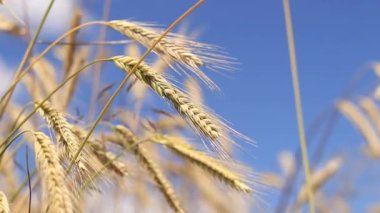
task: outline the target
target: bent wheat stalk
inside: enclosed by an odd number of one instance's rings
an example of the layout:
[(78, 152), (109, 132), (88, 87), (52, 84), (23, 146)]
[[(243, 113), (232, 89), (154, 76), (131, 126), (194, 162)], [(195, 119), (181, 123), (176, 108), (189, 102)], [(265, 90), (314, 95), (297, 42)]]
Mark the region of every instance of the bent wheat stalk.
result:
[(44, 133), (40, 132), (35, 132), (34, 135), (36, 141), (35, 146), (36, 159), (38, 163), (38, 166), (43, 176), (42, 183), (45, 187), (44, 188), (44, 193), (46, 193), (47, 202), (45, 207), (46, 211), (55, 212), (71, 213), (74, 212), (73, 204), (70, 195), (69, 191), (65, 182), (65, 178), (64, 171), (62, 167), (59, 162), (58, 154), (55, 150), (55, 148), (50, 140)]

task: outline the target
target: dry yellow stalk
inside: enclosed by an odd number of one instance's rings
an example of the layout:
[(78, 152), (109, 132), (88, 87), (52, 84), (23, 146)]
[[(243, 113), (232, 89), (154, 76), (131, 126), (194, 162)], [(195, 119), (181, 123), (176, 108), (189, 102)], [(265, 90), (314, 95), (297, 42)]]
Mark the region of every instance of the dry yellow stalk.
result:
[[(64, 64), (65, 77), (69, 76), (70, 74), (71, 67), (74, 61), (75, 52), (76, 48), (76, 43), (75, 45), (77, 35), (79, 31), (75, 31), (75, 32), (69, 35), (66, 40), (69, 44), (66, 49), (65, 55)], [(70, 29), (77, 27), (80, 24), (82, 16), (81, 11), (77, 9), (75, 9), (70, 25)]]
[(1, 191), (0, 192), (0, 213), (10, 213), (10, 210), (8, 200), (5, 194)]
[[(214, 48), (208, 45), (187, 40), (184, 36), (174, 35), (176, 34), (171, 34), (167, 37), (162, 39), (155, 48), (154, 52), (163, 57), (163, 59), (169, 62), (175, 62), (177, 66), (183, 67), (191, 71), (201, 78), (209, 87), (216, 89), (217, 87), (200, 69), (200, 67), (208, 66), (212, 68), (224, 68), (228, 62), (226, 57), (217, 53)], [(160, 35), (160, 30), (155, 29), (144, 23), (132, 22), (124, 20), (117, 20), (109, 22), (109, 26), (117, 31), (141, 44), (146, 47), (150, 47)]]
[(175, 194), (174, 190), (169, 180), (165, 176), (157, 164), (146, 154), (146, 150), (140, 144), (136, 144), (137, 141), (134, 135), (130, 130), (123, 126), (119, 125), (115, 126), (116, 132), (122, 141), (123, 146), (127, 149), (130, 149), (152, 176), (157, 185), (157, 186), (166, 199), (169, 204), (175, 212), (185, 212), (181, 206), (179, 201)]
[[(68, 70), (68, 74), (66, 75), (71, 75), (76, 72), (82, 67), (83, 67), (86, 62), (86, 61), (88, 54), (88, 49), (86, 48), (81, 48), (75, 53), (75, 57), (73, 58), (73, 62), (71, 62), (70, 66), (70, 70)], [(63, 104), (63, 109), (67, 108), (72, 98), (77, 87), (79, 76), (76, 76), (69, 82), (67, 84), (64, 88), (62, 92), (63, 92), (63, 96), (62, 100)]]
[(373, 127), (365, 116), (360, 112), (358, 108), (354, 106), (351, 102), (343, 100), (337, 103), (337, 107), (339, 111), (345, 115), (364, 137), (368, 145), (369, 150), (368, 148), (367, 150), (371, 155), (376, 156), (380, 156), (380, 141), (379, 137)]
[(35, 140), (36, 138), (35, 147), (36, 159), (38, 163), (38, 167), (42, 174), (42, 183), (44, 186), (47, 202), (44, 202), (45, 208), (47, 212), (56, 212), (69, 213), (74, 212), (73, 204), (70, 195), (69, 191), (65, 182), (65, 177), (64, 170), (59, 162), (58, 154), (50, 139), (44, 133), (40, 132), (35, 132), (34, 134)]
[(213, 158), (205, 153), (193, 149), (190, 144), (189, 144), (177, 137), (161, 136), (155, 136), (152, 140), (156, 142), (161, 143), (165, 145), (176, 153), (193, 163), (200, 167), (211, 174), (235, 189), (242, 192), (248, 193), (252, 192), (251, 187), (246, 184), (247, 181), (239, 175), (237, 174), (220, 163), (217, 159)]
[[(315, 192), (319, 190), (327, 181), (331, 179), (332, 176), (336, 174), (337, 171), (340, 167), (342, 163), (342, 158), (340, 157), (335, 157), (326, 163), (326, 165), (322, 168), (315, 172), (314, 173), (311, 178), (312, 186), (313, 191)], [(307, 202), (307, 190), (306, 185), (303, 185), (300, 190), (297, 197), (296, 204), (295, 206), (298, 207), (305, 203), (306, 200)]]

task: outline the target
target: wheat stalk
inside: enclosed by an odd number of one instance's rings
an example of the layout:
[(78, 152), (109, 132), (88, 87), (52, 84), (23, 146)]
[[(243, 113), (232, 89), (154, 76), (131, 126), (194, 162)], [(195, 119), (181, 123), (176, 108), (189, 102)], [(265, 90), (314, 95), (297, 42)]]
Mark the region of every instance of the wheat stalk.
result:
[[(214, 89), (218, 88), (200, 69), (200, 67), (207, 66), (214, 68), (228, 68), (229, 58), (222, 55), (216, 52), (213, 46), (187, 40), (185, 37), (173, 34), (170, 34), (167, 38), (163, 38), (154, 49), (154, 52), (163, 57), (163, 59), (169, 62), (173, 61), (180, 67), (182, 66), (191, 71), (201, 78), (208, 86)], [(116, 20), (108, 22), (110, 27), (128, 37), (138, 42), (148, 48), (161, 36), (160, 31), (151, 27), (147, 24), (122, 20)]]
[(41, 132), (35, 132), (34, 136), (36, 140), (35, 145), (36, 160), (37, 160), (39, 169), (41, 170), (43, 177), (43, 183), (45, 187), (46, 196), (48, 201), (46, 204), (46, 211), (67, 213), (74, 212), (73, 204), (70, 195), (69, 191), (65, 183), (65, 177), (63, 167), (60, 165), (58, 155), (53, 144), (49, 138), (45, 134)]
[(171, 184), (159, 167), (147, 154), (145, 149), (139, 144), (136, 144), (137, 140), (131, 131), (125, 127), (118, 124), (115, 128), (116, 132), (119, 136), (125, 148), (130, 148), (135, 156), (138, 158), (141, 163), (148, 171), (152, 176), (157, 185), (161, 192), (164, 196), (169, 204), (175, 212), (185, 212), (181, 206), (179, 201), (175, 194), (174, 190)]
[(152, 140), (156, 142), (161, 143), (165, 145), (176, 153), (181, 156), (200, 167), (207, 172), (211, 174), (224, 182), (233, 188), (239, 191), (247, 193), (253, 192), (252, 191), (251, 187), (246, 184), (244, 179), (237, 174), (221, 164), (215, 159), (203, 152), (195, 150), (188, 144), (179, 138), (177, 137), (159, 136), (155, 136)]

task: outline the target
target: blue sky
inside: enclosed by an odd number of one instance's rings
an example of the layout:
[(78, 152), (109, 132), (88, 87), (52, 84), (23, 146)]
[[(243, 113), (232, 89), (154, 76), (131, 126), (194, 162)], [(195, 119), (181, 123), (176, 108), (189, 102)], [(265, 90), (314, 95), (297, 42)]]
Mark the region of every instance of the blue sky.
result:
[[(241, 156), (258, 171), (278, 171), (277, 154), (282, 150), (294, 150), (298, 145), (297, 125), (295, 116), (290, 69), (282, 5), (282, 1), (256, 0), (229, 1), (225, 0), (208, 0), (186, 20), (192, 30), (201, 30), (199, 41), (215, 44), (224, 48), (240, 62), (237, 72), (224, 75), (209, 72), (210, 76), (220, 85), (223, 93), (215, 94), (206, 91), (207, 104), (219, 114), (234, 124), (234, 128), (254, 139), (259, 145), (251, 150), (251, 157)], [(292, 1), (292, 12), (305, 122), (306, 128), (322, 110), (334, 103), (341, 94), (346, 85), (358, 70), (377, 60), (380, 55), (379, 29), (380, 12), (379, 14), (380, 2), (375, 0), (361, 1)], [(136, 1), (112, 0), (111, 19), (122, 19), (131, 18), (138, 21), (151, 21), (168, 26), (195, 1), (160, 0), (142, 0)], [(344, 149), (353, 150), (363, 141), (345, 119), (339, 122), (339, 127), (332, 137), (326, 156), (340, 152)], [(80, 3), (89, 13), (89, 19), (100, 19), (103, 1), (84, 0)], [(361, 94), (365, 95), (365, 88), (377, 81), (372, 73), (360, 85), (364, 90)], [(8, 58), (17, 63), (19, 55), (18, 46), (9, 50), (12, 56), (0, 55), (4, 58)], [(353, 204), (357, 210), (362, 210), (369, 200), (364, 199)], [(111, 32), (110, 39), (122, 39)], [(0, 37), (1, 45), (8, 46), (4, 42), (4, 37)]]

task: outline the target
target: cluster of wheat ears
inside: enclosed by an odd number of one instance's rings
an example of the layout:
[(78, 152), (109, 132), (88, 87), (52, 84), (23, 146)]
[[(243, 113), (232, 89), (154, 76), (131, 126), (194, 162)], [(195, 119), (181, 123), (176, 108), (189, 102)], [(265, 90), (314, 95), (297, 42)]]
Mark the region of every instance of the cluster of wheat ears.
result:
[[(81, 23), (82, 11), (74, 11), (69, 30), (53, 42), (39, 41), (39, 35), (54, 2), (51, 0), (38, 28), (32, 35), (26, 25), (9, 9), (13, 19), (0, 14), (0, 32), (19, 38), (28, 38), (29, 45), (10, 85), (0, 98), (0, 213), (19, 212), (94, 212), (140, 211), (167, 212), (170, 207), (173, 212), (248, 212), (258, 203), (256, 210), (267, 211), (265, 204), (261, 200), (263, 188), (268, 186), (282, 190), (276, 212), (297, 212), (308, 202), (312, 213), (314, 205), (324, 212), (321, 198), (318, 193), (322, 186), (336, 174), (343, 161), (342, 156), (334, 156), (321, 169), (309, 173), (308, 162), (304, 161), (306, 180), (295, 195), (293, 205), (286, 205), (292, 192), (299, 165), (294, 156), (284, 152), (279, 156), (283, 173), (282, 177), (271, 173), (258, 173), (232, 158), (234, 149), (239, 147), (237, 141), (245, 141), (248, 146), (253, 144), (251, 140), (238, 132), (204, 105), (201, 88), (206, 87), (213, 91), (220, 89), (205, 73), (205, 69), (227, 70), (235, 67), (235, 62), (218, 47), (194, 41), (181, 33), (169, 32), (204, 1), (199, 1), (165, 30), (151, 24), (127, 20), (96, 21)], [(380, 113), (374, 100), (376, 96), (361, 98), (357, 107), (347, 98), (337, 102), (335, 109), (348, 118), (364, 137), (368, 144), (365, 152), (369, 157), (380, 158)], [(78, 31), (93, 25), (100, 25), (101, 31), (98, 42), (79, 42)], [(117, 89), (102, 81), (102, 76), (124, 76)], [(119, 41), (105, 41), (105, 30), (111, 30), (128, 39)], [(22, 85), (23, 99), (24, 107), (13, 98), (17, 85)], [(90, 77), (93, 81), (90, 87), (91, 97), (83, 97), (83, 90)], [(108, 45), (125, 46), (125, 53), (117, 54)], [(36, 45), (48, 45), (39, 53), (34, 49)], [(289, 44), (291, 59), (294, 55), (291, 38)], [(29, 150), (33, 150), (35, 161), (28, 157)], [(8, 7), (5, 1), (0, 0), (0, 6)], [(315, 194), (320, 203), (313, 204)], [(85, 109), (76, 110), (79, 104)], [(84, 99), (91, 99), (84, 105)], [(120, 73), (110, 73), (120, 69)], [(154, 93), (155, 101), (150, 101)], [(114, 104), (118, 99), (122, 103)], [(301, 136), (301, 148), (304, 140)], [(25, 163), (18, 162), (23, 158)], [(85, 117), (81, 111), (87, 112)]]

